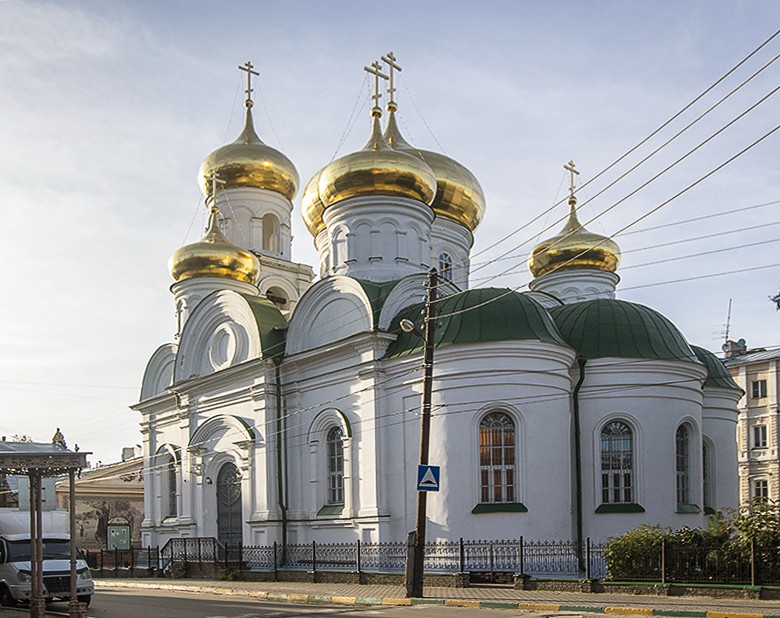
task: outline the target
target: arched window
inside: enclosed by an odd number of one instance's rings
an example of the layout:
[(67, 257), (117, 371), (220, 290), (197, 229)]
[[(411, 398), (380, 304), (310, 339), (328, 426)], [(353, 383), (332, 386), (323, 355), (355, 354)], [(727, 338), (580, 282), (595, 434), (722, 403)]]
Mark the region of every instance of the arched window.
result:
[(263, 250), (273, 253), (279, 253), (279, 222), (275, 215), (268, 213), (262, 217), (263, 241)]
[(176, 517), (178, 512), (177, 504), (178, 498), (177, 468), (175, 458), (171, 453), (166, 453), (161, 457), (160, 464), (162, 507), (162, 514), (164, 518), (169, 517)]
[(327, 498), (328, 505), (344, 505), (344, 466), (343, 443), (343, 433), (341, 427), (335, 426), (328, 430), (326, 438), (328, 491)]
[(602, 504), (630, 504), (634, 502), (633, 441), (633, 435), (629, 426), (622, 421), (613, 421), (604, 426), (601, 432), (601, 468)]
[(452, 281), (453, 271), (453, 261), (451, 257), (448, 253), (441, 253), (438, 260), (439, 264), (438, 271), (439, 269), (439, 275), (443, 280)]
[(501, 412), (493, 412), (486, 415), (480, 423), (479, 430), (481, 503), (513, 503), (517, 501), (516, 490), (516, 430), (514, 421), (508, 414)]
[(703, 487), (703, 504), (705, 509), (714, 509), (713, 490), (712, 484), (713, 480), (712, 476), (713, 468), (711, 458), (712, 455), (710, 446), (706, 440), (703, 440), (702, 445), (702, 465)]
[(678, 427), (676, 434), (676, 493), (678, 505), (690, 504), (690, 441), (688, 428), (684, 425)]

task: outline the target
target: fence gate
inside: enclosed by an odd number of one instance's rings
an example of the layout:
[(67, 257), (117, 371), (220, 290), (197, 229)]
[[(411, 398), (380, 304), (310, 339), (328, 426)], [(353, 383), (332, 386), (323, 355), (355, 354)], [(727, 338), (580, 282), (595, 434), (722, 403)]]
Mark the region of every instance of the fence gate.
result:
[(216, 492), (217, 496), (217, 517), (218, 539), (224, 545), (237, 546), (242, 543), (242, 511), (241, 488), (241, 474), (233, 463), (225, 463), (218, 472)]

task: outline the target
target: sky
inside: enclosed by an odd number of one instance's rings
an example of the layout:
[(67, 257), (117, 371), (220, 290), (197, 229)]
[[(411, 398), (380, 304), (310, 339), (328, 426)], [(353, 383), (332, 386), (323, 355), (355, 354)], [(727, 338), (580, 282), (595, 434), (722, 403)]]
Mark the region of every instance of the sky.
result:
[[(475, 235), (471, 285), (528, 289), (527, 255), (537, 242), (560, 231), (568, 180), (562, 165), (573, 159), (579, 170), (579, 217), (592, 232), (614, 236), (623, 251), (618, 298), (652, 306), (671, 319), (692, 343), (720, 351), (731, 298), (730, 336), (754, 347), (780, 346), (780, 314), (769, 298), (779, 292), (780, 130), (752, 145), (779, 125), (780, 105), (770, 94), (780, 82), (780, 61), (749, 78), (780, 53), (779, 35), (665, 127), (653, 133), (780, 29), (780, 4), (762, 1), (488, 1), (305, 2), (91, 1), (51, 2), (0, 0), (0, 205), (4, 230), (0, 251), (4, 292), (0, 304), (0, 434), (48, 441), (59, 426), (70, 446), (92, 452), (91, 464), (119, 461), (122, 447), (140, 444), (139, 415), (127, 407), (137, 401), (146, 361), (159, 345), (172, 340), (175, 327), (167, 259), (177, 247), (200, 239), (207, 214), (195, 178), (202, 159), (241, 132), (244, 75), (236, 67), (250, 59), (261, 74), (255, 88), (255, 125), (264, 142), (284, 152), (297, 166), (302, 185), (328, 161), (363, 147), (369, 133), (369, 85), (362, 67), (392, 50), (403, 68), (398, 80), (399, 122), (406, 139), (422, 148), (443, 152), (467, 166), (482, 183), (488, 210)], [(316, 265), (313, 241), (300, 220), (300, 191), (293, 212), (293, 260)], [(745, 84), (680, 135), (674, 136), (748, 79)]]

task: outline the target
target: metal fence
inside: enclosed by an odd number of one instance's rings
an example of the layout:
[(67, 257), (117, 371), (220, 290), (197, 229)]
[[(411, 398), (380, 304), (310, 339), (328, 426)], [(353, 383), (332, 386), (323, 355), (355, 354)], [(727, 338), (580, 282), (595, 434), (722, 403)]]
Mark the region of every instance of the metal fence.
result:
[[(702, 547), (675, 547), (664, 543), (612, 559), (608, 570), (607, 544), (586, 542), (582, 546), (570, 541), (528, 541), (521, 537), (513, 540), (463, 540), (430, 542), (426, 544), (424, 570), (432, 574), (470, 573), (472, 578), (522, 575), (539, 579), (562, 578), (578, 578), (603, 580), (758, 585), (780, 585), (780, 548), (760, 548), (751, 543), (736, 551)], [(227, 546), (212, 538), (179, 538), (170, 540), (163, 548), (140, 548), (127, 551), (105, 550), (88, 554), (89, 566), (101, 577), (141, 577), (168, 574), (186, 574), (188, 566), (208, 567), (265, 572), (287, 571), (365, 573), (403, 573), (406, 563), (407, 547), (405, 542), (371, 543), (320, 543), (256, 546)]]

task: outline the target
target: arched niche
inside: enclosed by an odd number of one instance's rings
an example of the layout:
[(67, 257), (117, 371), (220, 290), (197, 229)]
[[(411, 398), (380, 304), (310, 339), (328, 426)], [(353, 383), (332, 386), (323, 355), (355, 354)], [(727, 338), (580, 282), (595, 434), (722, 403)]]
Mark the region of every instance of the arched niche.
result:
[(177, 351), (177, 346), (173, 343), (168, 343), (159, 347), (153, 354), (147, 364), (142, 381), (141, 396), (141, 401), (145, 400), (165, 392), (168, 387), (173, 383), (173, 377), (175, 360)]
[(372, 330), (372, 310), (370, 300), (359, 283), (352, 278), (337, 275), (321, 280), (309, 288), (297, 304), (290, 323), (287, 338), (286, 354), (295, 354), (341, 340), (356, 334)]

